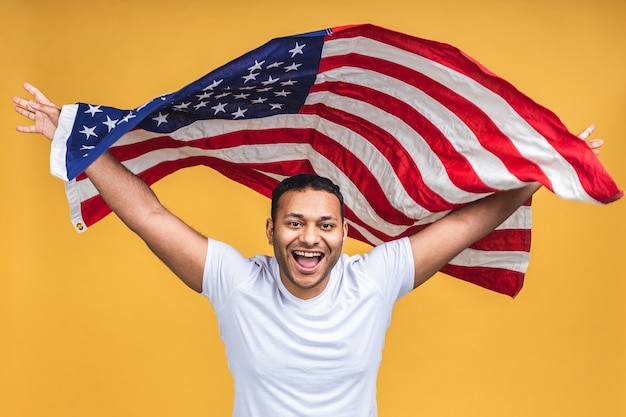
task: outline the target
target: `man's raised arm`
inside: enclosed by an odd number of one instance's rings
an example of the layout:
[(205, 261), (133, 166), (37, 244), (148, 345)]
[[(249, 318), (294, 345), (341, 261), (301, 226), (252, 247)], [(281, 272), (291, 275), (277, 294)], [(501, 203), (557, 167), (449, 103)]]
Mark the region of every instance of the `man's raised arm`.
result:
[[(164, 207), (147, 184), (124, 167), (114, 156), (107, 152), (91, 164), (85, 172), (107, 204), (128, 227), (143, 239), (150, 248), (184, 283), (197, 292), (202, 291), (202, 278), (207, 245), (207, 239), (194, 230)], [(52, 141), (61, 109), (31, 84), (24, 84), (25, 89), (34, 96), (34, 101), (16, 97), (12, 100), (16, 103), (16, 112), (33, 121), (34, 125), (17, 127), (18, 131), (26, 133), (40, 133)]]
[[(521, 188), (496, 193), (455, 210), (420, 232), (410, 236), (410, 240), (415, 266), (414, 288), (422, 284), (449, 262), (462, 251), (491, 232), (511, 215), (519, 207), (531, 197), (542, 185), (535, 183), (530, 183)], [(596, 154), (603, 143), (600, 139), (586, 141)], [(578, 135), (580, 139), (587, 140), (594, 130), (594, 126), (590, 126)]]

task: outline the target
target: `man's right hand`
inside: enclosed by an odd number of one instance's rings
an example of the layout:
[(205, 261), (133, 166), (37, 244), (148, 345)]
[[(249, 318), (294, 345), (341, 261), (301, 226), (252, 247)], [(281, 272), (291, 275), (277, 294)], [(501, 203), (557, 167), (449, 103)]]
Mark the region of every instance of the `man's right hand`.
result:
[(58, 124), (58, 120), (61, 112), (61, 108), (52, 102), (38, 89), (31, 84), (25, 83), (23, 88), (35, 98), (28, 101), (27, 99), (15, 96), (12, 101), (16, 104), (15, 111), (19, 114), (35, 122), (35, 125), (19, 125), (15, 128), (20, 132), (25, 133), (38, 133), (43, 135), (50, 140), (53, 140)]

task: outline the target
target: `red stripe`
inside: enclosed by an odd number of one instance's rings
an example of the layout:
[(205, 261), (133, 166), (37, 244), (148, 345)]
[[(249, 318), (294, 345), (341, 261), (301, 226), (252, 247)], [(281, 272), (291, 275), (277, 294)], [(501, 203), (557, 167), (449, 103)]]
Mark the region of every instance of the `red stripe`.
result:
[[(441, 84), (419, 72), (397, 64), (380, 59), (356, 54), (350, 54), (322, 59), (321, 70), (328, 70), (345, 66), (351, 66), (381, 73), (416, 87), (454, 113), (474, 134), (483, 147), (500, 158), (505, 166), (522, 181), (536, 180), (549, 185), (550, 180), (536, 163), (522, 156), (509, 137), (502, 133), (492, 120), (479, 108), (473, 103)], [(465, 157), (456, 150), (436, 126), (432, 125), (428, 119), (404, 102), (381, 93), (372, 96), (371, 89), (365, 97), (369, 103), (385, 103), (385, 110), (410, 123), (411, 127), (418, 132), (441, 159), (450, 163), (445, 167), (453, 182), (461, 188), (471, 186), (475, 190), (484, 185), (477, 176), (471, 181), (465, 176), (476, 175)], [(362, 87), (350, 85), (342, 90), (348, 92)], [(437, 146), (443, 142), (446, 146)]]
[(505, 269), (484, 267), (468, 267), (453, 265), (447, 265), (440, 271), (452, 276), (482, 287), (504, 294), (514, 297), (519, 293), (523, 285), (524, 279), (524, 273)]

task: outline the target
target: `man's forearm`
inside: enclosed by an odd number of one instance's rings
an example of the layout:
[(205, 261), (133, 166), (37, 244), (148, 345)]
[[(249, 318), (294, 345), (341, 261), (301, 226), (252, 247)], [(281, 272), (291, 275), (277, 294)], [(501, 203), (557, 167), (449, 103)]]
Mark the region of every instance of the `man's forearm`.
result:
[(85, 172), (102, 197), (114, 213), (132, 230), (139, 233), (149, 215), (163, 208), (158, 199), (149, 186), (125, 167), (110, 153), (106, 152), (87, 168)]
[(420, 285), (462, 251), (491, 232), (503, 222), (524, 203), (540, 188), (540, 184), (532, 183), (518, 189), (499, 192), (474, 202), (455, 210), (422, 231), (411, 236), (410, 240), (415, 264), (415, 287)]

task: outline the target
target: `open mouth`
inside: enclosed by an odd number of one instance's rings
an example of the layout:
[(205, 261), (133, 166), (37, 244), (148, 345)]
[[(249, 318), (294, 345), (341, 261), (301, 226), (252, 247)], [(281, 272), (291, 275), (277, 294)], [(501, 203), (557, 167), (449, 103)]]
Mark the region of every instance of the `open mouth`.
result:
[(312, 269), (316, 267), (320, 262), (323, 257), (324, 256), (322, 252), (293, 251), (293, 256), (295, 260), (299, 266), (305, 269)]

